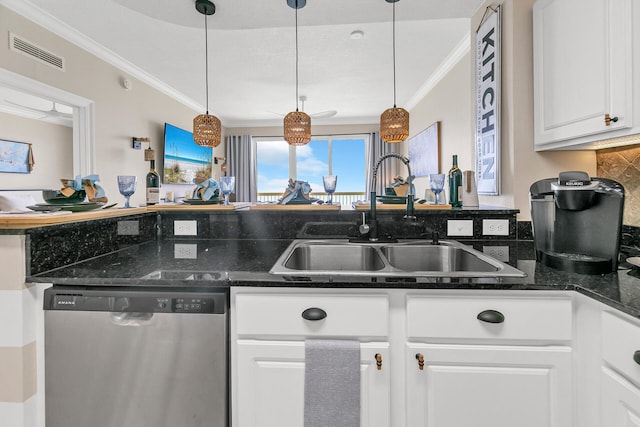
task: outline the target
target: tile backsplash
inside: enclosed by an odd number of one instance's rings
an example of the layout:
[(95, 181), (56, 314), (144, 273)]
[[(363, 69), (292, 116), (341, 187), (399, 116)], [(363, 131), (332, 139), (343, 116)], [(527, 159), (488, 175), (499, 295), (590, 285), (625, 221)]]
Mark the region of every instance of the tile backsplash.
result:
[(625, 203), (623, 224), (631, 226), (640, 227), (640, 144), (635, 145), (598, 150), (596, 153), (597, 167), (597, 176), (612, 179), (621, 183), (625, 189)]

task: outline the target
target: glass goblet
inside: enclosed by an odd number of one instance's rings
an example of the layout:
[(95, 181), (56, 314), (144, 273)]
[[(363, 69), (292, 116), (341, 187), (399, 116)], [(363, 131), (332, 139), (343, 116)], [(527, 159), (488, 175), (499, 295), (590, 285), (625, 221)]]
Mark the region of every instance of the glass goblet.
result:
[(234, 191), (235, 183), (235, 176), (221, 176), (220, 179), (220, 188), (224, 196), (224, 205), (229, 205), (229, 198), (230, 194)]
[(125, 197), (125, 203), (124, 208), (129, 208), (131, 207), (129, 203), (130, 197), (136, 190), (137, 176), (119, 175), (117, 178), (118, 187), (120, 194)]
[(446, 174), (429, 174), (430, 182), (430, 188), (435, 195), (435, 205), (441, 204), (445, 204), (440, 202), (440, 195), (444, 188), (445, 178)]
[(336, 189), (337, 180), (337, 176), (335, 175), (325, 175), (327, 176), (323, 176), (323, 183), (325, 191), (329, 196), (329, 200), (328, 200), (327, 204), (332, 204), (332, 196)]

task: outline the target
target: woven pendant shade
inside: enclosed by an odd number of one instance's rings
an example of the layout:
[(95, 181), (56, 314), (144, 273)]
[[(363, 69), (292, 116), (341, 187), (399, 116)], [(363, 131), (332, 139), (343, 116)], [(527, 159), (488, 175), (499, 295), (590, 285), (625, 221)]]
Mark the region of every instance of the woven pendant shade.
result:
[(311, 119), (309, 115), (298, 110), (298, 103), (299, 99), (298, 92), (298, 64), (299, 60), (298, 55), (298, 10), (306, 5), (306, 0), (287, 0), (287, 4), (295, 10), (295, 53), (296, 101), (296, 111), (288, 113), (284, 118), (283, 124), (284, 132), (284, 138), (289, 145), (300, 146), (307, 144), (311, 139)]
[(221, 142), (221, 121), (215, 116), (209, 114), (209, 82), (208, 77), (209, 73), (208, 58), (208, 45), (207, 16), (215, 14), (215, 5), (209, 0), (196, 0), (195, 6), (197, 11), (204, 16), (205, 36), (205, 77), (206, 99), (206, 114), (201, 114), (194, 118), (193, 123), (193, 138), (195, 143), (201, 146), (208, 147), (217, 147)]
[(208, 147), (217, 147), (221, 142), (221, 121), (215, 116), (207, 114), (201, 114), (194, 118), (193, 123), (193, 139), (198, 145)]
[(396, 21), (395, 16), (395, 3), (400, 0), (385, 0), (389, 3), (392, 3), (393, 7), (393, 57), (393, 99), (394, 103), (393, 107), (386, 110), (380, 115), (380, 135), (382, 140), (387, 143), (399, 143), (405, 141), (409, 135), (409, 112), (402, 108), (397, 108), (396, 103), (396, 46), (395, 25)]
[(310, 116), (303, 112), (295, 111), (287, 114), (284, 119), (284, 139), (291, 145), (306, 145), (311, 139), (311, 121)]
[(393, 107), (386, 110), (380, 115), (380, 134), (383, 141), (387, 143), (397, 143), (405, 141), (409, 135), (409, 114), (405, 109)]

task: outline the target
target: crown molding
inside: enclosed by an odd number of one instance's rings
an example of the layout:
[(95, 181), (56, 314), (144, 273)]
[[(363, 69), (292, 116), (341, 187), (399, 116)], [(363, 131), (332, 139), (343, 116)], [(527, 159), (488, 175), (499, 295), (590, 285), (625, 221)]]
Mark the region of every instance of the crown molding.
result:
[(4, 6), (27, 19), (73, 44), (133, 77), (139, 80), (175, 100), (196, 111), (203, 111), (205, 107), (201, 105), (129, 61), (123, 58), (104, 46), (92, 40), (27, 0), (0, 0), (0, 5)]
[(429, 93), (451, 70), (470, 50), (470, 45), (471, 41), (470, 36), (470, 32), (468, 32), (445, 59), (439, 67), (408, 101), (405, 105), (405, 107), (408, 111), (412, 109), (429, 94)]

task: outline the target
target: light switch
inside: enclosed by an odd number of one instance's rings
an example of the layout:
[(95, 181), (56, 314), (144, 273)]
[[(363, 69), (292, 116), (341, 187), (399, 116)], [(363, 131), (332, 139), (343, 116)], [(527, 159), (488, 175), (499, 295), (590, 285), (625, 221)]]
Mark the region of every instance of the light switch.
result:
[(473, 220), (447, 220), (447, 236), (473, 236)]

